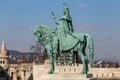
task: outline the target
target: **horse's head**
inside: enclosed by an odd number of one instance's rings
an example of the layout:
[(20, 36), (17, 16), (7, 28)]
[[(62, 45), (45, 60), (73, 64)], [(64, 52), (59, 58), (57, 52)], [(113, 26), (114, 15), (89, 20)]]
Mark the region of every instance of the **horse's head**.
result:
[(40, 30), (38, 26), (34, 27), (33, 26), (32, 30), (34, 37), (35, 35), (35, 39), (38, 43), (41, 39), (42, 35)]
[(52, 34), (52, 29), (51, 29), (48, 27), (44, 25), (38, 25), (40, 26), (36, 26), (32, 28), (32, 31), (34, 35), (37, 42), (38, 42), (42, 39), (46, 37), (46, 35), (50, 34), (51, 32)]

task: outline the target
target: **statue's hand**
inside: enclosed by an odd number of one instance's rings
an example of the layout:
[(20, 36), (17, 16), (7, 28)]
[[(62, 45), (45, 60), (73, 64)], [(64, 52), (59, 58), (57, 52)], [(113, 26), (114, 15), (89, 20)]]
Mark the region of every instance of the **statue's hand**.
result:
[(53, 11), (51, 11), (51, 13), (53, 17), (54, 20), (56, 20), (56, 18)]
[(51, 12), (52, 16), (54, 16), (54, 12), (52, 10)]

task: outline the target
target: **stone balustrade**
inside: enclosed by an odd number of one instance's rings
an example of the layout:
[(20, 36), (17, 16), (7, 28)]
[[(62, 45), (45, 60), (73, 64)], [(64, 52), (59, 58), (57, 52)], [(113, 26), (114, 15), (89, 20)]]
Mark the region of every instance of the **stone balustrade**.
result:
[(89, 73), (92, 73), (94, 77), (103, 78), (120, 78), (120, 68), (90, 68), (89, 71)]

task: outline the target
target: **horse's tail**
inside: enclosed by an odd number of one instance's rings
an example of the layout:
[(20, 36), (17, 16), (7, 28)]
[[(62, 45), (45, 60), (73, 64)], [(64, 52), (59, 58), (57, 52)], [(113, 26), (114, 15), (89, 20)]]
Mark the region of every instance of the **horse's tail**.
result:
[(85, 34), (86, 38), (87, 38), (87, 42), (88, 54), (89, 59), (90, 63), (90, 66), (93, 67), (94, 65), (94, 48), (93, 39), (91, 35), (87, 34)]

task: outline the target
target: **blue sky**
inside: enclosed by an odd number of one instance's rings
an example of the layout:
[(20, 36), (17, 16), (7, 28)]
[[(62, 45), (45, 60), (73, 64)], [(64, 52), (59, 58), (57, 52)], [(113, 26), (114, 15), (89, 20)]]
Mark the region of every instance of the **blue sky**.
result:
[(88, 33), (92, 35), (94, 39), (95, 51), (95, 58), (119, 58), (120, 56), (120, 41), (120, 14), (120, 4), (119, 6), (120, 0), (0, 0), (0, 42), (2, 42), (2, 40), (5, 40), (7, 48), (8, 49), (17, 50), (23, 52), (29, 52), (30, 46), (35, 44), (34, 36), (33, 35), (30, 29), (34, 26), (41, 24), (44, 24), (49, 26), (53, 28), (54, 29), (55, 28), (55, 24), (53, 18), (52, 20), (51, 11), (53, 11), (54, 12), (56, 17), (58, 21), (62, 15), (63, 5), (63, 3), (67, 3), (70, 9), (70, 14), (72, 18), (75, 31), (78, 32), (84, 32)]

